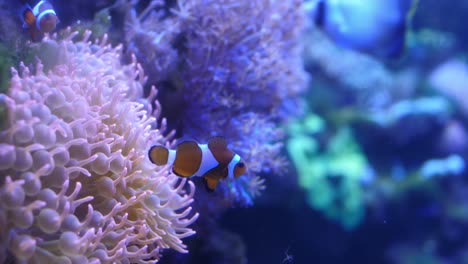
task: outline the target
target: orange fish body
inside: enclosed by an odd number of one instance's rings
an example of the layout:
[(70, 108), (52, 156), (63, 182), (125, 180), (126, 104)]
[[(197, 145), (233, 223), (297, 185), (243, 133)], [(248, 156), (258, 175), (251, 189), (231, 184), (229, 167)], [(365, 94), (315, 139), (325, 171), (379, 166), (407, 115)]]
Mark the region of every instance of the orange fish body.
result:
[(194, 141), (185, 141), (179, 144), (175, 150), (170, 150), (162, 146), (153, 146), (149, 151), (149, 159), (155, 164), (160, 166), (168, 164), (172, 165), (172, 169), (175, 174), (181, 177), (201, 176), (206, 180), (207, 186), (210, 190), (215, 190), (219, 182), (223, 179), (228, 178), (233, 179), (238, 177), (246, 172), (246, 166), (244, 161), (236, 154), (227, 147), (227, 143), (224, 138), (216, 137), (209, 140), (207, 144), (199, 144)]

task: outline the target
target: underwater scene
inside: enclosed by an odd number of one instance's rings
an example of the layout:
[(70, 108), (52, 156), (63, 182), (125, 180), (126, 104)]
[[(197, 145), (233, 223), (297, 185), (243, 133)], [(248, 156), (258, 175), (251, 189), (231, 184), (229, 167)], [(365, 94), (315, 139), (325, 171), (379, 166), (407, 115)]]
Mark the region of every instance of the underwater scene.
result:
[(468, 35), (464, 20), (468, 10), (468, 1), (414, 0), (5, 0), (0, 0), (0, 263), (42, 263), (281, 264), (338, 263), (468, 264)]

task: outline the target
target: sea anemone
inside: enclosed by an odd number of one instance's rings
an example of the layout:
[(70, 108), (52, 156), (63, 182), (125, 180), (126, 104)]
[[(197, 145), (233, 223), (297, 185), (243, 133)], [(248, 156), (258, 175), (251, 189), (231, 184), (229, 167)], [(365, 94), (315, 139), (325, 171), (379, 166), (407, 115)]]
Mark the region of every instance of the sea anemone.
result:
[[(150, 104), (143, 104), (142, 87), (145, 77), (141, 68), (136, 62), (124, 66), (120, 62), (121, 47), (110, 47), (105, 40), (95, 43), (88, 42), (90, 33), (86, 32), (82, 41), (72, 42), (73, 34), (63, 40), (46, 39), (40, 45), (46, 44), (55, 47), (48, 56), (57, 56), (56, 62), (46, 74), (43, 64), (38, 63), (34, 74), (22, 64), (19, 72), (14, 69), (8, 96), (1, 95), (0, 101), (7, 111), (7, 122), (4, 130), (0, 132), (0, 256), (10, 255), (20, 261), (32, 263), (57, 263), (65, 261), (75, 263), (154, 263), (158, 261), (162, 249), (171, 248), (181, 252), (188, 252), (181, 239), (196, 233), (188, 227), (199, 215), (193, 214), (190, 206), (195, 189), (193, 184), (174, 175), (165, 167), (159, 169), (148, 160), (147, 151), (150, 145), (156, 143), (170, 145), (169, 139), (161, 135), (161, 130), (155, 129), (159, 106), (153, 112)], [(157, 92), (153, 87), (149, 99), (153, 101)]]

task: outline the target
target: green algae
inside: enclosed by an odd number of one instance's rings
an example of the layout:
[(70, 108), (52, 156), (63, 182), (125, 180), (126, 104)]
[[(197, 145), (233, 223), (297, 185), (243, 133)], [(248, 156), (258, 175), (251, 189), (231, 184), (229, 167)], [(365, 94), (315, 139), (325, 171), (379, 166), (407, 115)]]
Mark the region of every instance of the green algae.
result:
[(318, 134), (326, 129), (326, 124), (321, 118), (313, 114), (309, 114), (304, 120), (297, 120), (289, 126), (289, 138), (287, 142), (287, 149), (299, 175), (299, 185), (307, 191), (307, 201), (311, 207), (324, 213), (325, 216), (342, 224), (345, 229), (352, 229), (360, 224), (365, 214), (365, 199), (362, 184), (371, 172), (366, 158), (353, 136), (350, 127), (342, 127), (332, 135), (324, 145), (316, 139)]

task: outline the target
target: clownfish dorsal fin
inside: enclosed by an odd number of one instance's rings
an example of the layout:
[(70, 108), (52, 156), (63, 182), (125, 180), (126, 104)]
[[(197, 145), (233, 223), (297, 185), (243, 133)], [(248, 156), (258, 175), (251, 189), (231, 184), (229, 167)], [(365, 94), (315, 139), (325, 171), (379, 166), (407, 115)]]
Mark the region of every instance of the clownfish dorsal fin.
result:
[(227, 142), (225, 138), (220, 136), (218, 136), (210, 139), (209, 139), (208, 143), (208, 147), (213, 154), (213, 155), (220, 165), (228, 167), (227, 166), (234, 156), (234, 152), (231, 151), (227, 146)]
[(227, 148), (227, 142), (225, 138), (221, 136), (215, 136), (217, 137), (213, 137), (208, 140), (208, 147), (212, 150), (219, 149), (223, 149)]

